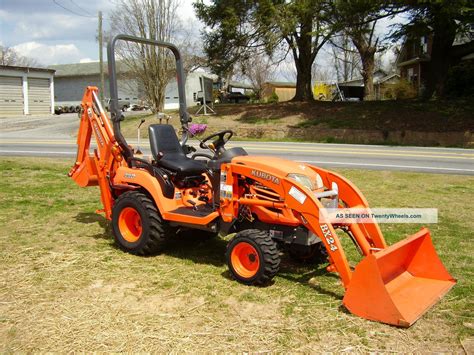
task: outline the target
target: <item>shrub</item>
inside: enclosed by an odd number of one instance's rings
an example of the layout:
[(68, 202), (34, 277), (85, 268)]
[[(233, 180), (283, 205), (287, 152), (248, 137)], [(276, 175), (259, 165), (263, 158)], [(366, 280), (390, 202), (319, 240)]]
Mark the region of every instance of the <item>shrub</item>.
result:
[(410, 82), (404, 79), (400, 79), (397, 83), (393, 84), (386, 90), (385, 95), (386, 98), (398, 100), (409, 99), (417, 97), (417, 91)]
[(260, 102), (260, 98), (258, 94), (254, 91), (253, 91), (248, 95), (250, 98), (250, 103), (258, 103)]
[(267, 103), (277, 103), (279, 102), (279, 98), (277, 94), (275, 93), (277, 92), (273, 92), (271, 96), (267, 99)]
[(445, 90), (446, 96), (453, 97), (463, 97), (474, 96), (474, 60), (467, 60), (451, 68), (450, 68), (446, 82), (445, 86)]

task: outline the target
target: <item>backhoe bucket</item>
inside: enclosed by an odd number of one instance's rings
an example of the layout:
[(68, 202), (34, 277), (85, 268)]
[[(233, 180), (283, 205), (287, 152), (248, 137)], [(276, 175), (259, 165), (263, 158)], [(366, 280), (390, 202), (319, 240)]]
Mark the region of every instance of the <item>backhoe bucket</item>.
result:
[(94, 186), (98, 186), (98, 179), (96, 166), (94, 162), (94, 157), (86, 157), (82, 163), (76, 163), (70, 171), (68, 176), (73, 178), (74, 181), (81, 187)]
[(440, 260), (435, 250), (428, 229), (422, 229), (417, 233), (385, 249), (365, 257), (356, 267), (343, 300), (345, 307), (354, 314), (367, 319), (403, 327), (409, 327), (431, 307), (436, 303), (455, 285), (456, 281), (448, 272)]

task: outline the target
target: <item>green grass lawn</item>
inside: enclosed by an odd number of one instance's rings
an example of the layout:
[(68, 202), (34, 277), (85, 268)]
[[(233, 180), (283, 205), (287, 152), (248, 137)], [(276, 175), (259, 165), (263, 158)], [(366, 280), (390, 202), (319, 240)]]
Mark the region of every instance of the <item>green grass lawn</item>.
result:
[[(225, 351), (246, 352), (392, 351), (424, 353), (430, 351), (463, 352), (462, 344), (474, 337), (473, 301), (474, 268), (473, 251), (474, 214), (471, 203), (474, 199), (474, 177), (337, 169), (360, 187), (373, 207), (435, 207), (439, 209), (439, 223), (430, 227), (439, 256), (458, 283), (450, 293), (409, 329), (401, 329), (361, 319), (347, 312), (341, 305), (343, 290), (337, 275), (327, 273), (323, 267), (298, 266), (284, 257), (281, 271), (268, 287), (248, 287), (231, 280), (224, 262), (226, 238), (201, 239), (190, 234), (181, 235), (171, 242), (166, 252), (154, 257), (137, 257), (122, 252), (114, 246), (109, 223), (94, 211), (100, 207), (98, 188), (80, 189), (66, 175), (73, 160), (14, 158), (0, 158), (1, 181), (0, 196), (2, 201), (0, 239), (1, 260), (0, 341), (2, 353), (38, 351), (78, 351), (221, 352)], [(381, 226), (388, 242), (393, 243), (417, 231), (420, 226), (407, 224), (389, 225)], [(349, 243), (345, 242), (350, 258), (356, 259)]]

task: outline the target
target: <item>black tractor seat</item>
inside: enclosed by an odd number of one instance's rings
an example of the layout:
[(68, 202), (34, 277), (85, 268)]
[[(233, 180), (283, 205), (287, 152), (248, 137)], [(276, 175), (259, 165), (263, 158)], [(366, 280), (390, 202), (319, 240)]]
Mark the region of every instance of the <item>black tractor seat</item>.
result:
[(166, 124), (154, 124), (149, 126), (149, 138), (152, 155), (155, 160), (157, 165), (162, 167), (176, 174), (177, 178), (181, 178), (191, 176), (195, 176), (204, 173), (207, 169), (204, 163), (188, 158), (185, 154), (179, 142), (175, 131), (172, 125)]

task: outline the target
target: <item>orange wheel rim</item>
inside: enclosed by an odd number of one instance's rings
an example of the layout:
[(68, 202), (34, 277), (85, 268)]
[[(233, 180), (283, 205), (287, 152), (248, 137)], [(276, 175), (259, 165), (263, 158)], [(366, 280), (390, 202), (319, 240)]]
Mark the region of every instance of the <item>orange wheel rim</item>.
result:
[(125, 207), (121, 212), (118, 219), (118, 224), (120, 232), (122, 236), (126, 241), (131, 243), (136, 242), (140, 238), (142, 231), (142, 226), (141, 219), (140, 215), (137, 210), (131, 207)]
[(256, 275), (258, 271), (260, 265), (259, 256), (257, 250), (250, 244), (246, 242), (239, 242), (233, 249), (231, 253), (231, 261), (234, 271), (240, 276), (244, 278), (250, 278)]

